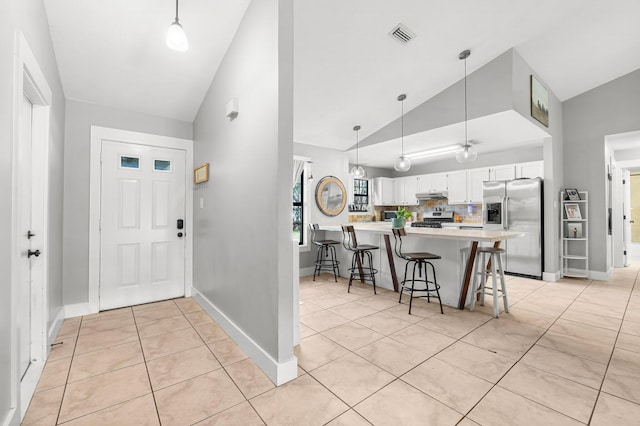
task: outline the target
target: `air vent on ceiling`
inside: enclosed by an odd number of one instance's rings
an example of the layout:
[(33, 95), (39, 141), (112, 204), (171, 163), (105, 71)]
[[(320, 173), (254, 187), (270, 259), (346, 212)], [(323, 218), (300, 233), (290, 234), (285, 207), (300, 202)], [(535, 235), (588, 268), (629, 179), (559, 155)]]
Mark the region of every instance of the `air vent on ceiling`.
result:
[(408, 29), (405, 25), (400, 23), (389, 32), (389, 36), (397, 40), (403, 44), (405, 44), (412, 40), (416, 36), (415, 33)]

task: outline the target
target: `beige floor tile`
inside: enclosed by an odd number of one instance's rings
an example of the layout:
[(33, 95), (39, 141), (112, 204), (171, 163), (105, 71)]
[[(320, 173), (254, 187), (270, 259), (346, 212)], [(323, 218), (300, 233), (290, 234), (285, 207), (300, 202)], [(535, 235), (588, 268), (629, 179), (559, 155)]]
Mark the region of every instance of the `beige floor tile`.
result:
[(188, 298), (174, 299), (174, 302), (183, 313), (189, 313), (203, 310), (202, 309), (201, 306), (193, 299), (190, 297)]
[(640, 336), (636, 336), (624, 333), (620, 333), (616, 342), (616, 347), (630, 351), (640, 353)]
[(423, 319), (441, 313), (433, 310), (428, 309), (421, 306), (413, 306), (412, 315), (408, 314), (408, 309), (407, 305), (403, 303), (393, 307), (385, 310), (384, 312), (388, 314), (392, 315), (402, 320), (412, 323), (417, 323), (423, 320)]
[(135, 325), (99, 332), (79, 336), (76, 344), (75, 355), (81, 354), (139, 340), (137, 331)]
[(151, 309), (162, 309), (171, 307), (176, 306), (174, 300), (165, 300), (163, 301), (153, 302), (149, 303), (132, 306), (132, 309), (134, 313), (140, 312), (144, 310)]
[(328, 309), (336, 306), (343, 305), (350, 302), (345, 298), (341, 297), (341, 295), (331, 293), (321, 296), (310, 299), (311, 302), (320, 307), (324, 309)]
[(351, 407), (376, 392), (396, 378), (392, 375), (355, 354), (352, 353), (313, 370), (310, 374), (314, 377), (327, 388)]
[(163, 305), (155, 307), (151, 307), (147, 309), (139, 310), (134, 310), (134, 314), (135, 320), (138, 325), (148, 322), (154, 321), (165, 318), (177, 316), (183, 314), (180, 310), (172, 301), (171, 304)]
[(73, 356), (75, 350), (77, 339), (76, 337), (69, 336), (67, 337), (61, 337), (56, 339), (55, 345), (52, 346), (46, 361), (60, 360), (58, 359), (67, 358)]
[(557, 317), (531, 311), (517, 307), (511, 307), (509, 313), (501, 313), (499, 317), (531, 325), (540, 328), (546, 329), (550, 327), (556, 319)]
[(599, 315), (587, 312), (576, 310), (570, 307), (561, 317), (563, 319), (576, 322), (577, 323), (608, 329), (614, 331), (619, 331), (622, 321), (621, 319), (614, 318), (607, 316)]
[(477, 347), (463, 342), (457, 342), (436, 355), (434, 357), (455, 367), (484, 379), (492, 383), (496, 383), (513, 365), (515, 361), (497, 354), (486, 349)]
[(574, 310), (598, 315), (610, 317), (618, 319), (622, 319), (624, 314), (624, 310), (620, 308), (604, 306), (599, 304), (590, 303), (584, 302), (577, 300), (571, 306), (571, 310)]
[(224, 366), (240, 361), (248, 357), (237, 344), (231, 338), (226, 338), (209, 343), (208, 345), (220, 363)]
[(199, 426), (262, 426), (264, 423), (249, 403), (245, 401), (220, 413), (206, 419), (196, 424)]
[(267, 425), (323, 425), (350, 408), (309, 375), (305, 375), (252, 399), (251, 403), (257, 412)]
[(355, 301), (333, 307), (328, 311), (330, 311), (352, 321), (356, 320), (369, 315), (375, 314), (377, 311), (369, 307), (360, 304)]
[(404, 375), (401, 379), (435, 399), (464, 415), (493, 387), (492, 383), (450, 365), (437, 359), (433, 358), (426, 361)]
[(466, 336), (462, 340), (467, 343), (493, 351), (500, 355), (517, 361), (535, 342), (546, 330), (540, 328), (502, 318), (491, 320)]
[(324, 310), (317, 312), (301, 316), (300, 317), (300, 322), (319, 332), (327, 330), (349, 322), (349, 320), (330, 311)]
[(82, 317), (75, 317), (77, 318), (65, 319), (56, 337), (56, 339), (67, 337), (77, 337), (81, 323)]
[(299, 315), (305, 315), (323, 310), (324, 309), (315, 304), (310, 300), (302, 300), (299, 304)]
[(317, 288), (309, 287), (306, 288), (301, 288), (299, 294), (299, 299), (304, 300), (322, 296), (326, 294), (325, 292)]
[(56, 387), (60, 386), (65, 384), (68, 376), (72, 358), (70, 357), (56, 360), (48, 360), (38, 382), (35, 392), (39, 392)]
[(66, 426), (83, 426), (106, 425), (124, 425), (126, 424), (140, 426), (151, 426), (160, 424), (156, 410), (154, 399), (151, 393), (122, 403), (73, 420), (63, 424)]
[[(640, 322), (626, 321), (624, 321), (620, 329), (621, 332), (637, 336), (640, 336)], [(637, 287), (640, 288), (640, 286)]]
[(69, 375), (69, 382), (73, 382), (87, 378), (144, 362), (144, 358), (142, 352), (139, 341), (133, 341), (128, 343), (74, 356)]
[(519, 363), (512, 368), (498, 384), (499, 386), (584, 423), (588, 423), (590, 416), (598, 395), (598, 390), (580, 384), (526, 365)]
[(359, 299), (357, 302), (361, 304), (377, 311), (381, 311), (395, 306), (397, 305), (397, 300), (395, 301), (389, 298), (377, 295), (371, 295), (371, 296)]
[(294, 348), (294, 352), (298, 360), (298, 364), (306, 371), (311, 371), (329, 362), (339, 358), (349, 353), (348, 351), (328, 338), (320, 334), (318, 334), (301, 340), (299, 345)]
[(554, 374), (595, 389), (599, 389), (603, 381), (606, 369), (606, 365), (544, 347), (536, 344), (522, 359), (521, 362), (541, 370)]
[(327, 426), (370, 426), (370, 423), (357, 413), (353, 410), (350, 410), (339, 416), (327, 424)]
[(602, 392), (599, 396), (590, 424), (593, 426), (637, 426), (640, 415), (640, 405), (636, 404), (606, 393)]
[(514, 304), (514, 307), (547, 315), (556, 316), (556, 317), (562, 314), (572, 302), (571, 300), (563, 299), (556, 299), (546, 296), (543, 298), (533, 298), (533, 296), (529, 296)]
[(214, 371), (160, 390), (154, 393), (158, 411), (162, 424), (179, 425), (186, 425), (198, 422), (243, 402), (245, 399), (223, 369)]
[(335, 342), (348, 349), (353, 351), (381, 339), (385, 337), (385, 336), (365, 326), (352, 322), (351, 322), (323, 332), (322, 334)]
[(147, 322), (137, 325), (138, 332), (141, 339), (144, 339), (180, 330), (191, 328), (191, 325), (183, 315), (180, 315)]
[(151, 392), (145, 364), (139, 364), (72, 383), (67, 384), (60, 412), (59, 422), (63, 423), (70, 420), (135, 398)]
[(479, 327), (490, 319), (490, 317), (473, 313), (466, 311), (462, 311), (463, 315), (453, 315), (446, 311), (445, 315), (434, 315), (423, 320), (417, 323), (418, 325), (451, 337), (458, 339), (466, 335)]
[(537, 343), (537, 344), (548, 348), (594, 361), (602, 364), (606, 364), (610, 357), (613, 348), (612, 346), (604, 345), (594, 341), (586, 341), (586, 340), (548, 331)]
[(197, 311), (189, 313), (186, 313), (185, 316), (189, 321), (192, 325), (193, 324), (212, 323), (215, 322), (204, 310), (202, 311)]
[(640, 354), (622, 349), (616, 349), (613, 354), (605, 378), (602, 388), (603, 391), (635, 403), (640, 403)]
[(375, 331), (385, 335), (389, 335), (412, 325), (412, 322), (402, 320), (396, 316), (387, 313), (383, 311), (372, 315), (361, 318), (354, 322), (367, 327)]
[(79, 332), (80, 335), (110, 330), (113, 329), (135, 325), (133, 315), (130, 311), (124, 311), (122, 314), (110, 316), (105, 318), (83, 319)]
[(147, 362), (147, 368), (153, 390), (155, 391), (183, 381), (221, 368), (220, 364), (207, 346), (203, 345), (198, 347), (151, 360)]
[(21, 424), (24, 426), (39, 425), (55, 425), (58, 415), (65, 388), (65, 386), (60, 386), (55, 388), (50, 389), (40, 392), (34, 394), (31, 400), (29, 407)]
[(274, 384), (251, 359), (247, 359), (228, 365), (225, 368), (229, 375), (247, 399), (250, 399), (265, 392), (274, 388)]
[(132, 307), (125, 307), (123, 308), (114, 309), (103, 311), (98, 313), (86, 315), (82, 317), (83, 321), (85, 320), (102, 319), (113, 318), (111, 317), (119, 316), (123, 314), (132, 312)]
[(204, 323), (200, 324), (196, 324), (193, 326), (205, 343), (210, 343), (215, 341), (224, 339), (229, 337), (219, 325), (215, 323)]
[(429, 356), (405, 344), (389, 338), (384, 338), (360, 349), (356, 351), (358, 355), (396, 376), (400, 376), (416, 366), (426, 360)]
[(182, 351), (202, 345), (203, 341), (193, 328), (181, 330), (141, 340), (144, 356), (147, 361), (174, 353)]
[(411, 425), (432, 424), (441, 426), (454, 425), (463, 417), (450, 408), (401, 381), (396, 381), (359, 404), (354, 408), (358, 413), (374, 425)]
[(309, 327), (305, 326), (304, 324), (300, 323), (299, 326), (299, 339), (303, 339), (318, 333), (317, 332)]
[(596, 341), (604, 345), (613, 346), (616, 340), (617, 335), (617, 331), (613, 331), (574, 322), (562, 319), (558, 319), (549, 330), (553, 332), (575, 337), (583, 339), (587, 341)]
[(413, 325), (403, 329), (389, 336), (390, 338), (406, 344), (422, 352), (427, 356), (431, 356), (439, 352), (454, 343), (455, 339), (439, 333), (429, 330), (417, 325)]
[(467, 417), (473, 421), (484, 426), (502, 425), (517, 426), (546, 425), (573, 425), (577, 426), (582, 424), (573, 419), (528, 399), (496, 386), (480, 402), (468, 415)]
[(478, 423), (474, 422), (468, 418), (465, 417), (465, 418), (458, 423), (457, 426), (480, 426)]

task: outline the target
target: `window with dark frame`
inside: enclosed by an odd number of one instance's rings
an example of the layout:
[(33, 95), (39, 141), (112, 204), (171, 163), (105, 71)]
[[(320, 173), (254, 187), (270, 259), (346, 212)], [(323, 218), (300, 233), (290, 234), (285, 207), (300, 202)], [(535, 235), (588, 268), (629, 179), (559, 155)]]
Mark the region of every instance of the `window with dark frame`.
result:
[(304, 200), (304, 173), (303, 171), (293, 188), (292, 220), (292, 235), (293, 239), (298, 241), (300, 246), (304, 244), (303, 236), (304, 238), (304, 208), (303, 204)]

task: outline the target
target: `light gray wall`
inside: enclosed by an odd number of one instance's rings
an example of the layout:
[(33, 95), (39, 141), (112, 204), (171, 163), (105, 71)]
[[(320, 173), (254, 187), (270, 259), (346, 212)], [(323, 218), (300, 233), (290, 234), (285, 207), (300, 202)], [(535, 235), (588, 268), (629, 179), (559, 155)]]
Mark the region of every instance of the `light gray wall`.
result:
[(18, 350), (10, 345), (11, 333), (17, 331), (10, 328), (11, 302), (14, 295), (11, 294), (11, 229), (12, 203), (11, 194), (14, 183), (12, 179), (13, 104), (14, 39), (16, 30), (22, 31), (53, 93), (50, 121), (49, 182), (50, 195), (49, 216), (49, 247), (48, 304), (50, 315), (48, 322), (48, 327), (62, 308), (62, 244), (63, 142), (64, 138), (65, 102), (44, 8), (41, 0), (3, 0), (0, 4), (0, 141), (0, 195), (3, 200), (0, 210), (0, 268), (3, 273), (2, 285), (2, 298), (0, 298), (0, 338), (4, 343), (0, 349), (0, 424), (6, 420), (13, 424), (19, 424), (19, 409), (12, 419), (5, 419), (10, 407), (11, 378), (19, 385), (18, 372), (10, 370), (11, 358)]
[(607, 243), (606, 184), (605, 136), (614, 134), (640, 130), (640, 69), (628, 74), (568, 100), (563, 103), (564, 135), (564, 183), (566, 187), (589, 191), (589, 266), (592, 271), (606, 272), (607, 268), (608, 250)]
[[(284, 361), (292, 358), (293, 276), (291, 229), (291, 202), (293, 154), (292, 0), (260, 0), (251, 2), (228, 51), (206, 95), (194, 122), (194, 160), (196, 164), (210, 162), (210, 180), (195, 189), (194, 196), (194, 287), (199, 291), (275, 360)], [(233, 121), (225, 117), (225, 105), (232, 98), (238, 98), (239, 114)], [(204, 198), (204, 209), (199, 208), (199, 198)]]
[(89, 185), (90, 163), (90, 138), (92, 125), (186, 139), (192, 139), (193, 131), (192, 123), (112, 108), (76, 101), (68, 100), (66, 104), (65, 140), (64, 207), (64, 304), (88, 303), (89, 234)]

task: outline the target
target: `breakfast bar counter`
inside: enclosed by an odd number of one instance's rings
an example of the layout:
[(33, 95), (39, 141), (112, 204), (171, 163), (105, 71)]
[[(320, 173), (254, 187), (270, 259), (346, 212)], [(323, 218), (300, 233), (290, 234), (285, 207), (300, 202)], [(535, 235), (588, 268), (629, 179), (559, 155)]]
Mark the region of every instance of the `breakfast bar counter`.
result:
[[(494, 247), (499, 247), (501, 241), (522, 236), (520, 232), (473, 229), (441, 228), (415, 228), (408, 226), (404, 228), (407, 235), (403, 240), (403, 250), (408, 252), (413, 251), (428, 251), (439, 255), (443, 258), (434, 262), (439, 283), (441, 283), (441, 291), (442, 303), (451, 306), (456, 306), (460, 309), (464, 309), (466, 303), (468, 290), (472, 274), (476, 251), (479, 243), (492, 243)], [(404, 264), (398, 266), (397, 271), (394, 259), (393, 243), (390, 238), (393, 229), (390, 222), (374, 222), (370, 223), (352, 223), (358, 236), (358, 243), (375, 244), (380, 245), (381, 251), (386, 250), (386, 263), (381, 252), (377, 260), (381, 272), (378, 285), (385, 287), (385, 282), (391, 281), (393, 285), (393, 290), (398, 291), (399, 286), (397, 277), (399, 273), (404, 274)], [(320, 229), (329, 232), (342, 232), (340, 225), (321, 225)], [(342, 264), (349, 264), (347, 252), (340, 254)], [(332, 238), (342, 240), (342, 237), (333, 236)]]

